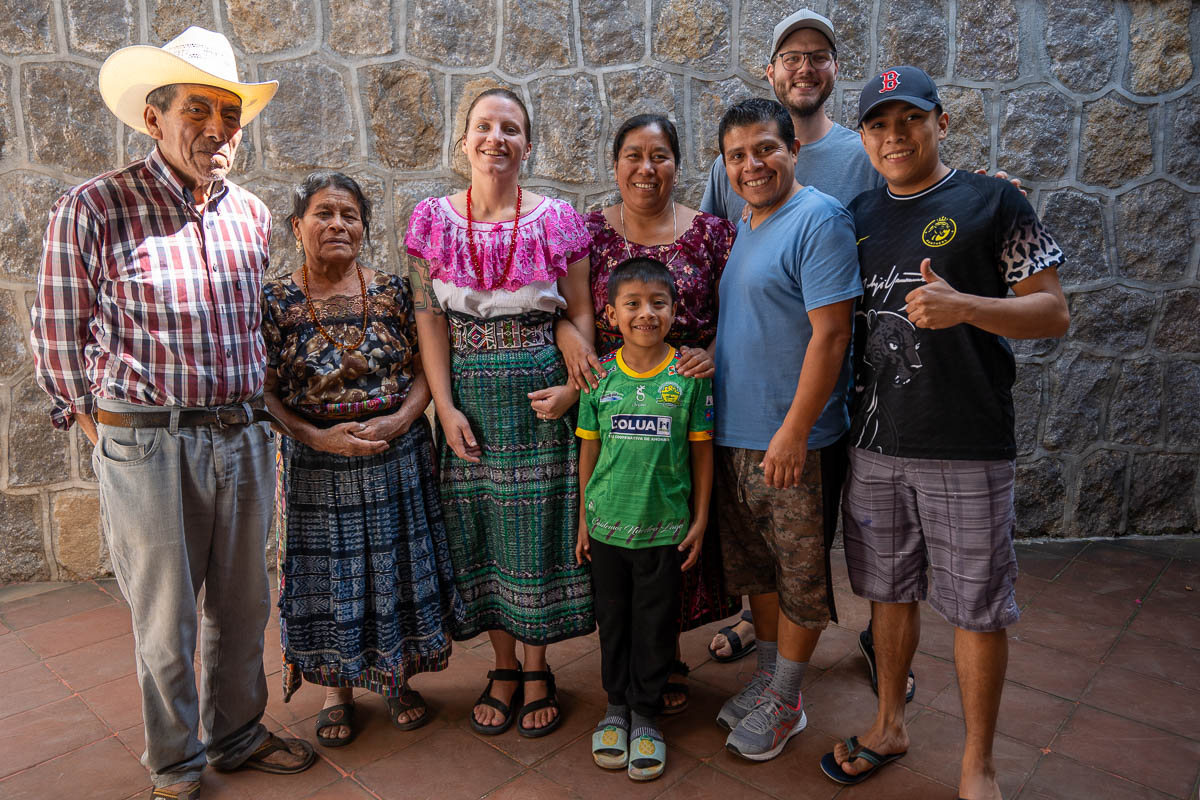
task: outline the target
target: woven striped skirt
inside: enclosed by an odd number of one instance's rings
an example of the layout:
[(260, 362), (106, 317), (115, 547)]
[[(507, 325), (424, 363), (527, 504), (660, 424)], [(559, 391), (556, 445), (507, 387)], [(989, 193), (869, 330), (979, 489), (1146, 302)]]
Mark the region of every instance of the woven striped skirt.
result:
[(458, 459), (439, 432), (442, 500), (457, 585), (468, 610), (455, 638), (466, 639), (488, 630), (503, 630), (526, 644), (543, 645), (589, 633), (595, 628), (588, 569), (577, 565), (574, 554), (578, 521), (578, 465), (573, 412), (558, 420), (538, 420), (526, 393), (566, 382), (566, 371), (552, 334), (552, 314), (533, 312), (517, 316), (483, 319), (451, 314), (451, 363), (453, 402), (468, 420), (483, 454), (478, 465)]
[(281, 443), (283, 515), (280, 523), (280, 600), (285, 700), (305, 680), (325, 686), (358, 687), (391, 696), (399, 694), (406, 679), (417, 673), (444, 669), (450, 656), (452, 632), (464, 617), (464, 607), (456, 590), (436, 482), (428, 420), (423, 415), (383, 453), (365, 456), (343, 456), (317, 451), (286, 436)]

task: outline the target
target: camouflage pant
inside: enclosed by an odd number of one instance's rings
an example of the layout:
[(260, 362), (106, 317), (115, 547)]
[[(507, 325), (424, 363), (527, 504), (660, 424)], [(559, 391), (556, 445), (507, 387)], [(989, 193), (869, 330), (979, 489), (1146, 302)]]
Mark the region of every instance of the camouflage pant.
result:
[(815, 449), (808, 452), (800, 484), (790, 490), (767, 487), (761, 463), (765, 451), (726, 447), (716, 447), (716, 499), (727, 592), (752, 595), (778, 592), (781, 611), (794, 623), (803, 627), (825, 629), (830, 619), (822, 486), (821, 451)]

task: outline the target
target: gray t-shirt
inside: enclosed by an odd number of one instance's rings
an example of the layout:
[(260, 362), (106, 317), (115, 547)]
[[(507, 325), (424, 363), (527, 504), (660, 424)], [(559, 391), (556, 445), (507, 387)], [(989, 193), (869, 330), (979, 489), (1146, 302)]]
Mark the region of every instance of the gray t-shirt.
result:
[[(795, 168), (795, 177), (801, 185), (811, 186), (837, 199), (843, 206), (847, 206), (860, 192), (884, 186), (886, 182), (872, 166), (867, 156), (858, 133), (835, 123), (830, 131), (819, 141), (800, 147)], [(711, 166), (709, 178), (699, 210), (736, 222), (740, 219), (745, 201), (733, 191), (727, 176), (722, 157), (718, 156)]]

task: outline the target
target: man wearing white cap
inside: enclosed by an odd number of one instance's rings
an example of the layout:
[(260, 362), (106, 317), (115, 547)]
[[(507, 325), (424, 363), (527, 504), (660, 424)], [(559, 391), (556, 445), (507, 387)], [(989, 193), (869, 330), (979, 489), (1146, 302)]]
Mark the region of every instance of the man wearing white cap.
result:
[[(93, 444), (103, 520), (115, 574), (131, 609), (146, 742), (142, 762), (151, 770), (155, 798), (195, 800), (204, 763), (226, 770), (248, 767), (285, 774), (306, 769), (315, 758), (308, 743), (271, 736), (260, 721), (268, 696), (262, 663), (263, 633), (271, 605), (263, 552), (272, 509), (274, 441), (261, 399), (266, 358), (260, 328), (260, 286), (269, 255), (270, 213), (258, 198), (225, 179), (245, 126), (275, 94), (278, 83), (239, 83), (232, 47), (222, 35), (193, 27), (163, 47), (133, 46), (114, 52), (99, 71), (100, 92), (106, 104), (121, 121), (157, 141), (149, 157), (75, 187), (60, 198), (50, 217), (31, 322), (37, 382), (53, 398), (52, 423), (64, 430), (77, 421)], [(193, 662), (199, 632), (203, 673), (197, 682)]]

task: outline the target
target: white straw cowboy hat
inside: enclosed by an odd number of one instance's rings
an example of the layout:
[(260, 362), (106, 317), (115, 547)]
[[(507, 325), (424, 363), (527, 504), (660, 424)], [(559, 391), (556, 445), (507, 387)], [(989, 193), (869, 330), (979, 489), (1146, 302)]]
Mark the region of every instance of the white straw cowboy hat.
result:
[(143, 118), (147, 95), (156, 89), (171, 84), (198, 84), (212, 86), (234, 93), (242, 99), (241, 125), (245, 126), (266, 106), (278, 88), (278, 81), (244, 83), (239, 81), (233, 50), (225, 36), (193, 25), (161, 48), (145, 45), (128, 46), (112, 53), (99, 70), (99, 87), (103, 100), (116, 117), (130, 127), (142, 133), (148, 133)]

